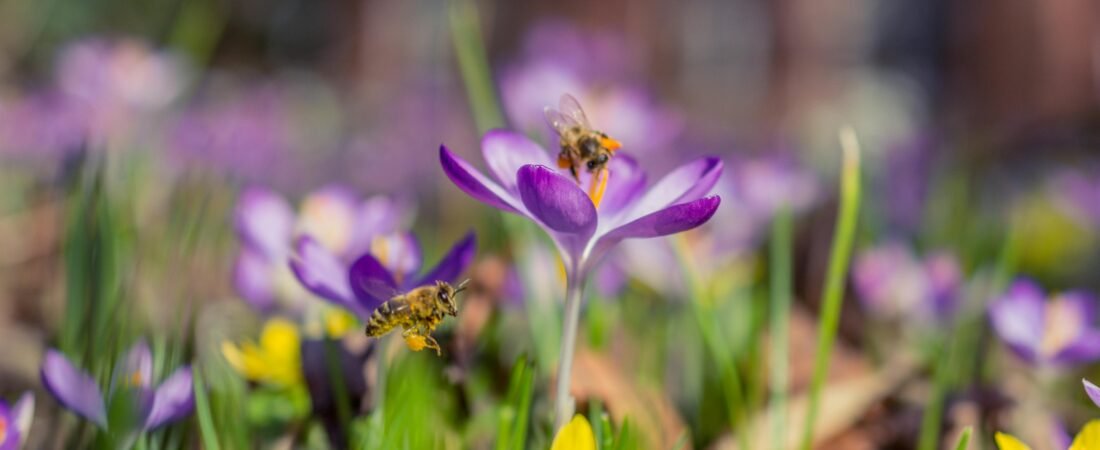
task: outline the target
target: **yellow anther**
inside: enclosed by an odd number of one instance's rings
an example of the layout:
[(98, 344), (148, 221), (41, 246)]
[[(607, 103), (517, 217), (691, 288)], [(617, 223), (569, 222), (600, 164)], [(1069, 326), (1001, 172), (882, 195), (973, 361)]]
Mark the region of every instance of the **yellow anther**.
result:
[(588, 194), (592, 201), (595, 207), (599, 207), (606, 189), (610, 175), (610, 170), (603, 169), (596, 174), (592, 180)]
[(129, 382), (131, 386), (141, 386), (144, 380), (140, 370), (136, 370), (131, 374), (129, 378)]
[(389, 250), (389, 243), (385, 236), (379, 236), (372, 240), (371, 248), (371, 252), (378, 261), (384, 266), (388, 266)]

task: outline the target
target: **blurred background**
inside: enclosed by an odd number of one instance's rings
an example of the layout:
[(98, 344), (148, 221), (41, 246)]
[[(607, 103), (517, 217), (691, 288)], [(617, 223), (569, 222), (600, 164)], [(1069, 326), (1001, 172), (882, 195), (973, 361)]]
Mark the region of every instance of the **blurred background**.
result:
[[(257, 335), (263, 315), (250, 310), (232, 281), (238, 241), (232, 216), (241, 188), (263, 186), (296, 203), (318, 189), (338, 184), (361, 198), (382, 194), (417, 206), (411, 223), (432, 262), (472, 227), (480, 234), (478, 261), (471, 271), (494, 319), (464, 319), (476, 344), (444, 362), (407, 361), (445, 373), (447, 448), (488, 448), (495, 433), (477, 404), (503, 402), (510, 367), (519, 355), (557, 355), (543, 347), (558, 325), (533, 323), (532, 298), (549, 296), (520, 272), (540, 264), (516, 242), (543, 242), (537, 233), (463, 195), (438, 168), (439, 144), (479, 162), (481, 133), (500, 126), (518, 130), (553, 150), (556, 144), (541, 112), (566, 92), (578, 97), (594, 125), (618, 139), (654, 179), (698, 155), (717, 154), (726, 161), (722, 208), (706, 230), (656, 245), (625, 245), (603, 268), (610, 272), (585, 317), (591, 370), (614, 372), (606, 383), (643, 388), (592, 387), (583, 402), (635, 414), (643, 392), (663, 398), (647, 447), (735, 448), (732, 428), (753, 429), (751, 416), (767, 404), (769, 237), (776, 197), (788, 202), (794, 215), (791, 391), (797, 393), (807, 385), (837, 201), (838, 128), (852, 125), (861, 141), (864, 198), (832, 380), (847, 381), (885, 372), (887, 388), (849, 408), (821, 448), (916, 448), (931, 420), (941, 429), (928, 442), (952, 442), (961, 425), (975, 426), (988, 446), (993, 430), (1018, 429), (1022, 405), (1073, 430), (1098, 411), (1083, 400), (1077, 379), (1100, 372), (1091, 360), (1053, 370), (1013, 358), (987, 323), (985, 308), (1016, 275), (1032, 279), (1048, 292), (1100, 290), (1100, 3), (1093, 0), (1022, 2), (731, 0), (630, 1), (342, 0), (5, 0), (0, 8), (0, 394), (6, 400), (27, 389), (40, 393), (30, 448), (68, 448), (89, 432), (61, 413), (40, 385), (38, 372), (44, 349), (58, 346), (89, 361), (126, 346), (126, 338), (101, 338), (72, 324), (94, 309), (128, 336), (150, 336), (177, 361), (218, 357), (217, 342)], [(734, 360), (745, 384), (743, 401), (726, 403), (707, 394), (729, 389), (697, 329), (688, 280), (646, 260), (673, 261), (707, 280)], [(939, 279), (920, 271), (939, 255), (947, 258), (952, 284), (971, 312), (944, 322), (912, 324), (912, 304), (931, 301)], [(266, 418), (257, 405), (247, 420), (275, 446), (281, 434), (255, 424), (294, 423), (296, 416)], [(1051, 429), (1020, 426), (1034, 448), (1056, 448)], [(962, 367), (938, 379), (937, 353), (950, 348)], [(955, 327), (973, 330), (961, 350), (935, 339)], [(535, 431), (527, 448), (546, 448), (552, 435), (545, 410), (543, 431)], [(199, 448), (197, 440), (165, 438), (147, 446)], [(545, 382), (554, 362), (533, 356)], [(884, 285), (875, 282), (898, 268), (913, 268)], [(69, 437), (47, 436), (57, 422)], [(189, 423), (170, 436), (194, 434)], [(877, 370), (903, 365), (904, 375)]]

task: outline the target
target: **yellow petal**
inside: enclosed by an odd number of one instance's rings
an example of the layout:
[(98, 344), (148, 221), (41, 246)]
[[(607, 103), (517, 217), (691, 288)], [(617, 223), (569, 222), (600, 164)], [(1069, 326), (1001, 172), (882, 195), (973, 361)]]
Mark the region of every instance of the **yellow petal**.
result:
[(1100, 420), (1092, 420), (1086, 424), (1076, 436), (1069, 450), (1100, 450)]
[(597, 449), (594, 435), (591, 426), (585, 417), (578, 414), (566, 425), (558, 432), (553, 441), (551, 450), (593, 450)]
[(325, 330), (328, 336), (334, 338), (339, 338), (344, 336), (357, 326), (355, 317), (349, 313), (338, 309), (329, 309), (324, 314), (324, 322)]
[(995, 440), (999, 450), (1031, 450), (1031, 448), (1013, 436), (1005, 433), (997, 432), (995, 435)]

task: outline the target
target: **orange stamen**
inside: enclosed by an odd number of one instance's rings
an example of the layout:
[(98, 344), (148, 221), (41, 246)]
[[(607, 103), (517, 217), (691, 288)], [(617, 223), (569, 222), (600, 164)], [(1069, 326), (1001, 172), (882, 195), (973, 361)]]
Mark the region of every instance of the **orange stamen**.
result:
[(8, 430), (8, 422), (6, 418), (0, 416), (0, 443), (5, 442), (7, 438), (8, 433), (7, 428)]
[(129, 378), (129, 382), (131, 386), (140, 386), (144, 380), (140, 371), (134, 371)]
[(607, 137), (609, 138), (601, 138), (601, 146), (613, 152), (618, 149), (622, 147), (622, 143), (614, 139)]
[(604, 195), (610, 175), (610, 170), (604, 169), (598, 172), (593, 179), (588, 193), (594, 205), (598, 208)]

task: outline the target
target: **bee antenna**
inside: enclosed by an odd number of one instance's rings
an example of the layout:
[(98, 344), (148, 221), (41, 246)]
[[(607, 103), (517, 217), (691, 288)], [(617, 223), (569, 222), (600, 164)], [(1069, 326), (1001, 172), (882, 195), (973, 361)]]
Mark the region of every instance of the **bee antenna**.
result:
[(456, 294), (464, 290), (468, 287), (468, 283), (470, 282), (470, 279), (466, 278), (468, 279), (463, 280), (457, 287), (455, 291)]

